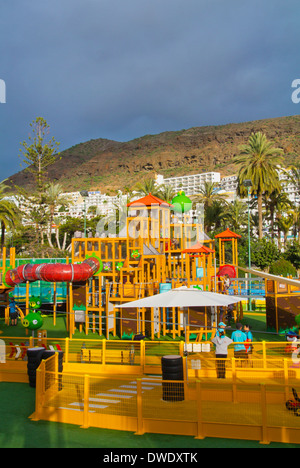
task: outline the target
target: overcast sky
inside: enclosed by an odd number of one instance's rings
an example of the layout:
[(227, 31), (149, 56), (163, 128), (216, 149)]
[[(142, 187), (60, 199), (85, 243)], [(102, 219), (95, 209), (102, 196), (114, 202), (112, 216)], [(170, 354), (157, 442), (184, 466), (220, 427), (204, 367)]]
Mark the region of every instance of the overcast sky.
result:
[[(45, 117), (51, 128), (51, 134), (61, 143), (60, 150), (91, 139), (104, 138), (125, 141), (148, 134), (206, 125), (215, 125), (300, 114), (300, 105), (292, 102), (292, 82), (300, 77), (300, 0), (17, 0), (0, 0), (0, 79), (6, 83), (6, 103), (0, 103), (0, 121), (1, 125), (0, 156), (1, 180), (20, 170), (19, 150), (21, 141), (27, 140), (30, 129), (29, 124), (38, 116)], [(3, 86), (0, 90), (0, 101), (3, 94)]]

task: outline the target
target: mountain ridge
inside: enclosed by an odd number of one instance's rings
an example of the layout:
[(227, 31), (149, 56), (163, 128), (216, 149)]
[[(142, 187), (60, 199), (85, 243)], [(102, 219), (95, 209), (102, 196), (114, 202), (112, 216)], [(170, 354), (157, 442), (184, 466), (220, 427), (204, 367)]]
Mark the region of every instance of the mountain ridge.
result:
[[(126, 142), (122, 142), (101, 138), (78, 144), (61, 152), (60, 157), (48, 170), (48, 177), (52, 182), (60, 183), (65, 191), (90, 190), (98, 190), (104, 193), (112, 194), (127, 187), (132, 187), (144, 178), (153, 177), (157, 173), (162, 174), (166, 178), (184, 175), (215, 171), (221, 173), (223, 177), (237, 172), (232, 160), (239, 151), (239, 146), (247, 143), (248, 139), (252, 132), (263, 131), (274, 146), (283, 148), (286, 166), (300, 161), (300, 115), (291, 116), (214, 126), (193, 127), (177, 131), (168, 131), (152, 135), (145, 135)], [(18, 185), (27, 189), (33, 187), (33, 177), (28, 171), (22, 170), (7, 179), (14, 185)]]

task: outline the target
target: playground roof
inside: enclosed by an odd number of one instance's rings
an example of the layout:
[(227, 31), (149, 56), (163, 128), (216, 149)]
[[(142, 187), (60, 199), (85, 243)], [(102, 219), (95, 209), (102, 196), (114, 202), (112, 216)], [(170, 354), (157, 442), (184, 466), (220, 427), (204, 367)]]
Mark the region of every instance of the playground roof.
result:
[(235, 233), (227, 228), (227, 230), (215, 236), (215, 238), (241, 238), (242, 236), (238, 234)]
[(163, 200), (162, 200), (155, 196), (150, 193), (146, 196), (138, 200), (136, 200), (132, 202), (127, 205), (129, 207), (148, 206), (157, 206), (172, 207), (173, 205)]
[(214, 252), (214, 250), (210, 248), (205, 246), (199, 242), (198, 243), (191, 247), (182, 251), (182, 253), (200, 253), (209, 254)]
[(242, 301), (246, 298), (235, 296), (225, 295), (206, 291), (202, 291), (194, 287), (190, 288), (184, 286), (162, 293), (124, 304), (118, 306), (118, 308), (129, 308), (134, 307), (139, 308), (150, 307), (148, 308), (157, 307), (204, 307), (225, 306)]

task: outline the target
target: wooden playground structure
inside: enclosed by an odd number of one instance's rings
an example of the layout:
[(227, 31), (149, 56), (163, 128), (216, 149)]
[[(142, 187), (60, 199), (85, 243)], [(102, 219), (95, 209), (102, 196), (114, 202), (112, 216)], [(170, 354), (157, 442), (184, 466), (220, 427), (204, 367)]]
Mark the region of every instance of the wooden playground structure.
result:
[[(104, 334), (108, 338), (110, 333), (123, 337), (130, 337), (139, 333), (153, 338), (162, 336), (169, 332), (174, 337), (181, 335), (180, 310), (164, 310), (161, 318), (157, 317), (158, 311), (125, 309), (118, 309), (120, 305), (182, 286), (194, 286), (204, 291), (223, 291), (222, 280), (218, 273), (226, 263), (225, 244), (229, 246), (227, 253), (234, 276), (238, 262), (238, 235), (228, 230), (216, 237), (220, 245), (220, 254), (218, 270), (215, 247), (215, 240), (210, 238), (204, 233), (201, 221), (195, 219), (191, 210), (181, 212), (175, 211), (173, 205), (150, 194), (129, 204), (125, 228), (115, 237), (85, 238), (74, 238), (72, 242), (72, 256), (66, 263), (73, 269), (93, 258), (99, 267), (88, 279), (81, 281), (67, 279), (67, 298), (66, 303), (67, 329), (71, 338), (76, 330)], [(15, 250), (11, 248), (9, 254), (4, 248), (1, 272), (1, 299), (6, 308), (6, 320), (9, 321), (9, 293), (14, 291), (11, 283), (7, 283), (7, 274), (11, 269), (10, 280), (24, 271), (15, 269)], [(210, 315), (202, 308), (188, 310), (189, 322), (197, 333), (204, 331), (208, 334), (212, 325)], [(26, 299), (25, 316), (29, 311), (29, 282), (26, 281)]]
[[(146, 335), (154, 339), (155, 334), (159, 337), (171, 333), (174, 338), (180, 335), (183, 328), (179, 310), (163, 310), (159, 319), (159, 311), (143, 309), (118, 309), (120, 305), (185, 285), (189, 287), (194, 286), (204, 291), (218, 291), (223, 289), (216, 265), (215, 240), (210, 239), (204, 233), (202, 224), (194, 220), (190, 213), (174, 214), (171, 204), (165, 202), (150, 194), (145, 197), (129, 204), (125, 230), (122, 237), (78, 239), (73, 239), (72, 250), (72, 263), (81, 262), (86, 258), (94, 255), (101, 259), (101, 271), (85, 284), (70, 284), (69, 318), (68, 327), (71, 336), (77, 327), (103, 334), (104, 328), (107, 338), (110, 333), (127, 338), (137, 334)], [(209, 333), (213, 325), (210, 315), (201, 307), (188, 310), (189, 322), (197, 333)], [(228, 242), (232, 248), (231, 259), (238, 263), (237, 240), (240, 236), (228, 230), (223, 233), (222, 242), (222, 261), (219, 266), (225, 265), (225, 251), (224, 242)], [(78, 307), (82, 311), (81, 323), (75, 319), (79, 317)], [(105, 322), (100, 318), (105, 316)]]
[[(179, 213), (173, 210), (173, 205), (150, 195), (128, 204), (128, 214), (125, 226), (119, 234), (113, 237), (83, 238), (74, 238), (72, 242), (72, 256), (65, 261), (73, 269), (79, 265), (94, 259), (98, 266), (89, 278), (81, 281), (67, 279), (66, 311), (67, 315), (67, 328), (70, 338), (74, 335), (76, 329), (86, 334), (92, 332), (108, 338), (110, 334), (127, 339), (138, 334), (154, 339), (170, 334), (174, 339), (180, 336), (183, 330), (182, 311), (177, 308), (159, 310), (119, 308), (124, 304), (183, 286), (196, 287), (204, 291), (224, 292), (223, 277), (228, 272), (230, 276), (234, 293), (240, 295), (236, 283), (237, 269), (244, 270), (238, 266), (238, 240), (242, 237), (228, 229), (211, 239), (204, 233), (202, 223), (195, 219), (191, 211)], [(267, 315), (268, 326), (278, 330), (293, 325), (295, 316), (299, 311), (299, 288), (296, 281), (293, 286), (279, 283), (257, 272), (257, 276), (263, 276), (265, 283)], [(5, 307), (5, 321), (9, 325), (9, 293), (13, 294), (14, 287), (6, 282), (9, 271), (15, 272), (16, 261), (14, 247), (7, 251), (4, 247), (0, 272), (0, 304)], [(197, 334), (197, 339), (206, 338), (215, 326), (210, 313), (204, 308), (188, 308), (188, 336)], [(26, 281), (26, 294), (25, 309), (17, 308), (22, 319), (30, 310), (29, 281)], [(243, 315), (241, 302), (234, 310), (234, 319), (241, 319)], [(219, 257), (216, 258), (216, 242), (218, 242)], [(54, 300), (53, 309), (55, 323), (56, 304)], [(54, 281), (54, 292), (57, 285)]]

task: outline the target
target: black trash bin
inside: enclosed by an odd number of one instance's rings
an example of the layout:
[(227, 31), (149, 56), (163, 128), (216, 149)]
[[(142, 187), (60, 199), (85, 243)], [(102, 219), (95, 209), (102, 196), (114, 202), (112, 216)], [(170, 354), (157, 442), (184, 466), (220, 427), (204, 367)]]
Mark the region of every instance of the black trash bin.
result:
[(45, 352), (45, 348), (43, 347), (38, 347), (34, 348), (29, 348), (27, 351), (27, 356), (28, 360), (27, 365), (27, 371), (29, 379), (29, 385), (34, 388), (36, 387), (36, 370), (39, 366), (43, 357), (43, 353)]
[[(184, 401), (184, 379), (183, 360), (181, 356), (173, 355), (162, 357), (162, 375), (163, 401)], [(168, 382), (170, 381), (178, 381), (176, 382)]]

